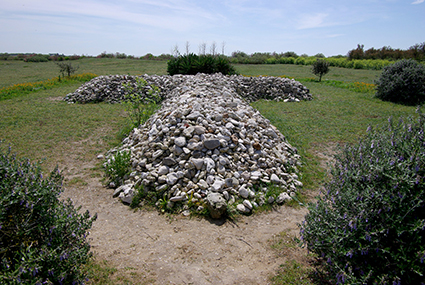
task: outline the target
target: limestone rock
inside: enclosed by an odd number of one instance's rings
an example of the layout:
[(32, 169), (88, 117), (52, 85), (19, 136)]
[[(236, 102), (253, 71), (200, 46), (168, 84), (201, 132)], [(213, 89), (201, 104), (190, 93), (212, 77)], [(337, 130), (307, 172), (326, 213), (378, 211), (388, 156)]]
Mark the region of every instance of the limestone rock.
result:
[(227, 204), (226, 201), (221, 194), (217, 193), (211, 193), (207, 195), (206, 199), (206, 203), (210, 212), (211, 217), (214, 219), (218, 219), (222, 217), (224, 213), (226, 213), (227, 208)]

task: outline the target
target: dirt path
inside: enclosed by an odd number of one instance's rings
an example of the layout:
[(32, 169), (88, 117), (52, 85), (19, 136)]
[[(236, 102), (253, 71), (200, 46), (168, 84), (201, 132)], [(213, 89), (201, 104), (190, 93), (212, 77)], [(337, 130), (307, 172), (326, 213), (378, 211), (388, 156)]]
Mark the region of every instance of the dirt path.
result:
[[(97, 213), (98, 217), (89, 235), (89, 240), (96, 257), (101, 260), (107, 260), (110, 265), (125, 271), (135, 284), (270, 284), (269, 277), (274, 275), (281, 264), (290, 259), (302, 260), (305, 256), (305, 251), (298, 248), (287, 248), (288, 253), (275, 251), (271, 246), (272, 240), (285, 230), (292, 236), (298, 235), (297, 223), (301, 222), (308, 211), (304, 208), (299, 209), (283, 206), (273, 211), (241, 218), (233, 222), (228, 220), (220, 221), (194, 217), (170, 216), (160, 214), (156, 211), (142, 210), (134, 211), (111, 196), (113, 191), (102, 186), (99, 177), (95, 177), (93, 169), (98, 161), (94, 158), (88, 162), (82, 163), (70, 155), (64, 162), (66, 166), (63, 172), (65, 179), (65, 190), (63, 197), (72, 199), (75, 205), (81, 205), (83, 210), (88, 209), (92, 214)], [(84, 183), (73, 183), (69, 181), (84, 181)]]

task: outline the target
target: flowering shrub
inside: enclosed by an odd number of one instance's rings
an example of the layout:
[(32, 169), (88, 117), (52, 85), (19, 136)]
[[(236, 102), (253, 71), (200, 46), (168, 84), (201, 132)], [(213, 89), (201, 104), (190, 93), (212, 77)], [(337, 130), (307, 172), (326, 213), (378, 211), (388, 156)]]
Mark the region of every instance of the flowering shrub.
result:
[(317, 254), (318, 272), (323, 277), (336, 284), (425, 284), (425, 193), (424, 189), (425, 161), (425, 115), (420, 113), (417, 121), (411, 118), (394, 123), (390, 118), (388, 125), (380, 129), (368, 129), (367, 135), (355, 146), (346, 146), (336, 160), (335, 164), (331, 171), (332, 180), (325, 185), (325, 190), (314, 205), (310, 205), (310, 211), (300, 227), (301, 239), (311, 252)]
[(62, 177), (57, 170), (53, 171), (48, 178), (44, 178), (38, 165), (32, 164), (27, 160), (19, 160), (8, 151), (4, 151), (0, 147), (0, 284), (83, 284), (85, 275), (80, 266), (86, 263), (91, 255), (89, 251), (90, 247), (86, 240), (86, 235), (96, 217), (90, 217), (88, 212), (79, 215), (79, 208), (75, 208), (70, 200), (64, 201), (59, 200), (61, 188)]
[(386, 101), (411, 105), (419, 104), (425, 101), (425, 66), (411, 59), (409, 60), (402, 60), (395, 63), (384, 68), (379, 79), (376, 83), (377, 87), (376, 97)]

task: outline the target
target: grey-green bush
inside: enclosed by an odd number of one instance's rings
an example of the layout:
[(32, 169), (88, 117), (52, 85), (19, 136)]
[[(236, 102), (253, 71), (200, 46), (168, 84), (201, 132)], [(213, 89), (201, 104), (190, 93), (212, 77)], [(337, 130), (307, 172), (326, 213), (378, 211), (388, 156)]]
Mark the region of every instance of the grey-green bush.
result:
[(425, 284), (425, 185), (424, 181), (425, 169), (425, 115), (420, 112), (418, 120), (411, 118), (394, 123), (391, 118), (387, 126), (375, 129), (369, 129), (365, 137), (360, 140), (358, 144), (345, 147), (340, 155), (336, 156), (336, 162), (331, 171), (331, 181), (325, 185), (324, 192), (318, 198), (317, 203), (310, 205), (310, 210), (300, 228), (301, 239), (310, 251), (317, 255), (317, 271), (320, 276), (334, 284)]
[(90, 217), (88, 211), (83, 214), (78, 213), (80, 208), (75, 208), (70, 200), (63, 201), (58, 198), (62, 189), (61, 185), (63, 178), (56, 168), (48, 177), (44, 178), (38, 165), (24, 159), (17, 159), (10, 150), (6, 151), (0, 146), (0, 284), (85, 284), (86, 274), (82, 267), (90, 258), (90, 247), (86, 240), (86, 235), (96, 217)]
[(417, 105), (423, 103), (425, 100), (425, 66), (412, 59), (407, 60), (403, 59), (391, 65), (386, 66), (381, 74), (380, 78), (376, 81), (377, 89), (375, 96), (381, 100), (410, 105)]

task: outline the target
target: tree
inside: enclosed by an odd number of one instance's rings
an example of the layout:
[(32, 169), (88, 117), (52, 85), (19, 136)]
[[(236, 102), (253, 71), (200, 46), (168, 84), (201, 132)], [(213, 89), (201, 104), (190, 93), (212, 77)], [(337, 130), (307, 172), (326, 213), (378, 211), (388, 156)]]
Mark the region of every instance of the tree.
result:
[(326, 60), (318, 59), (317, 60), (313, 65), (312, 72), (312, 73), (318, 76), (319, 76), (319, 82), (320, 82), (323, 75), (329, 72), (329, 64)]
[(69, 62), (56, 62), (56, 66), (57, 64), (60, 69), (60, 73), (62, 74), (62, 77), (65, 77), (65, 73), (68, 77), (71, 75), (77, 70), (78, 70), (79, 66), (71, 66), (73, 65)]

